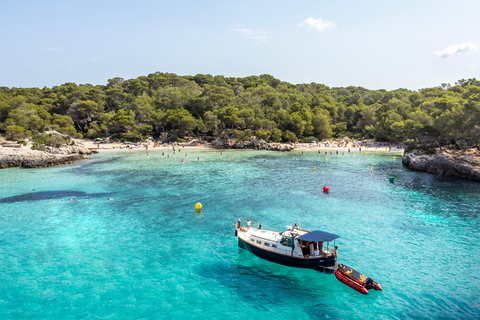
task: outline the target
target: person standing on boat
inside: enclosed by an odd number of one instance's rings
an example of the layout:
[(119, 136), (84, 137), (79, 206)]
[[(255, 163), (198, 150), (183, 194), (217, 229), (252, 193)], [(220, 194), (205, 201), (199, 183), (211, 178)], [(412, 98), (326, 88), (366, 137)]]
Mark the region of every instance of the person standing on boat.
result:
[(258, 228), (260, 231), (262, 228), (262, 224), (260, 221)]
[(251, 222), (248, 218), (246, 223), (247, 225), (248, 230), (250, 228)]

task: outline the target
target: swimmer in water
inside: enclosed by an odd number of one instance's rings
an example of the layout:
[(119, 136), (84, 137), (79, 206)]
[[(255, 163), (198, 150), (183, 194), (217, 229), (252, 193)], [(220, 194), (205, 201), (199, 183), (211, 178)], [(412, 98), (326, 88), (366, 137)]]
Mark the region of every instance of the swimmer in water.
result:
[(68, 199), (71, 201), (76, 201), (78, 200), (72, 199)]
[(111, 201), (116, 201), (116, 199), (110, 198), (107, 199)]

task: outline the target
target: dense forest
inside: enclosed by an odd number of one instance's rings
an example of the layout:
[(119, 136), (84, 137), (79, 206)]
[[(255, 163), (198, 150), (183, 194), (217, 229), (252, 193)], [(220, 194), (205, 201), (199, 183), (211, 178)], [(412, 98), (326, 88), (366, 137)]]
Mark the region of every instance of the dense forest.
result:
[(371, 138), (381, 141), (409, 141), (414, 144), (433, 147), (447, 145), (458, 148), (477, 146), (480, 139), (480, 82), (475, 79), (461, 80), (454, 85), (447, 84), (415, 91), (400, 89), (391, 91), (381, 90), (370, 90), (360, 87), (331, 88), (322, 84), (291, 84), (277, 79), (270, 75), (251, 76), (242, 78), (206, 75), (184, 76), (158, 72), (128, 80), (117, 78), (109, 79), (106, 85), (97, 85), (68, 83), (50, 88), (14, 88), (0, 87), (0, 133), (11, 139), (20, 140), (30, 137), (43, 142), (48, 141), (44, 131), (55, 130), (71, 137), (102, 138), (138, 142), (151, 135), (155, 140), (168, 141), (180, 141), (191, 136), (203, 136), (208, 139), (226, 138), (249, 140), (253, 137), (275, 142), (323, 140), (335, 138), (366, 139)]

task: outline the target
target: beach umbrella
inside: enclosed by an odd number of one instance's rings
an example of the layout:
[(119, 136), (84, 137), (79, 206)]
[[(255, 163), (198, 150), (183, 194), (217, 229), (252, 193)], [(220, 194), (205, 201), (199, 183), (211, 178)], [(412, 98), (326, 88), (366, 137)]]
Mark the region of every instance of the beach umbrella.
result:
[(313, 143), (317, 142), (313, 140), (314, 141), (310, 141)]

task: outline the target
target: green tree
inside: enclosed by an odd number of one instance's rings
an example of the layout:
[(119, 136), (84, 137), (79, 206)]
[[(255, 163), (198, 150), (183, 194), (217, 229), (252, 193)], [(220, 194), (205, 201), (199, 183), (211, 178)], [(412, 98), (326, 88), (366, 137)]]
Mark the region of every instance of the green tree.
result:
[(239, 117), (238, 116), (238, 108), (232, 107), (225, 107), (214, 111), (214, 113), (218, 118), (221, 123), (222, 123), (224, 128), (228, 127), (232, 128), (236, 128), (237, 127), (242, 123)]
[(275, 128), (272, 133), (271, 140), (274, 142), (281, 142), (282, 140), (282, 131), (280, 129), (276, 128)]

